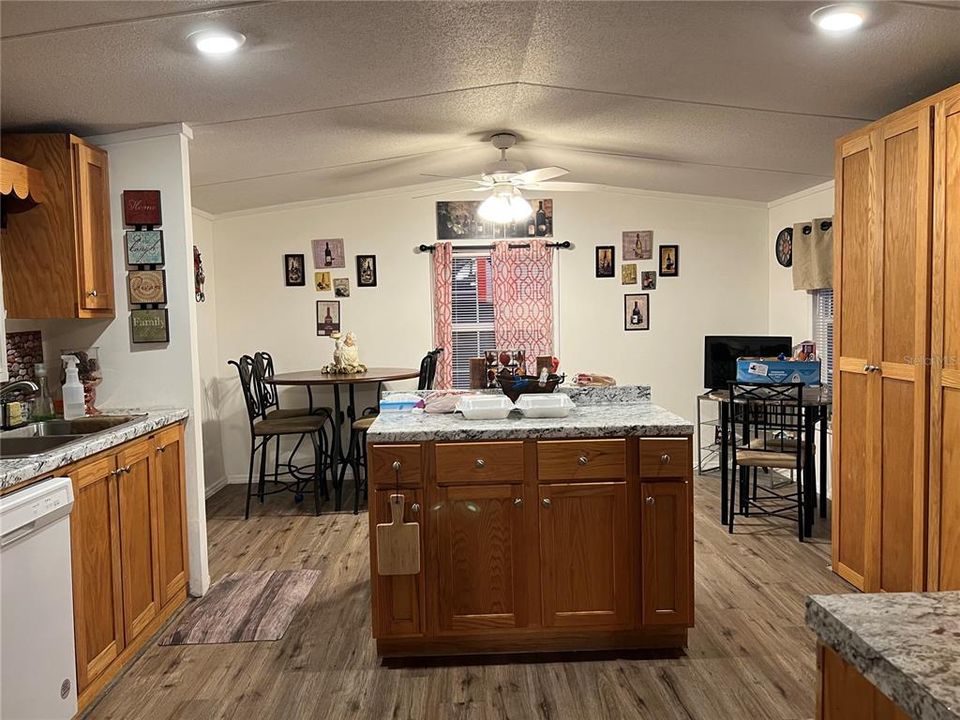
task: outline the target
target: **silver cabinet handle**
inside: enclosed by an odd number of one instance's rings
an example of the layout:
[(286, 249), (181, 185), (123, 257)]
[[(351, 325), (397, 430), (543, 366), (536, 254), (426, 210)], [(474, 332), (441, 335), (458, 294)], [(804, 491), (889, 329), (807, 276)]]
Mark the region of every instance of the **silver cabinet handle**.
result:
[(671, 460), (671, 456), (669, 454), (665, 453), (661, 455), (660, 459), (660, 463), (664, 465), (669, 464)]
[(583, 455), (581, 455), (578, 459), (578, 463), (582, 466), (584, 466), (588, 464), (589, 460), (587, 456)]
[(420, 511), (421, 507), (419, 503), (414, 502), (411, 506), (410, 508), (412, 513), (417, 515)]
[(96, 289), (93, 289), (87, 293), (87, 296), (92, 297), (97, 297), (98, 293)]
[(401, 464), (399, 460), (395, 460), (392, 465), (392, 469), (398, 473), (401, 469)]
[(549, 498), (543, 498), (541, 501), (543, 507), (546, 508), (550, 508), (552, 504), (551, 499)]
[(523, 505), (523, 499), (520, 497), (516, 497), (513, 501), (513, 505), (519, 507)]
[(125, 474), (129, 474), (131, 471), (132, 466), (131, 465), (127, 465), (122, 468), (122, 470)]
[(655, 503), (655, 498), (652, 496), (647, 496), (644, 502), (648, 505), (654, 505)]
[(877, 372), (881, 370), (880, 366), (869, 364), (868, 364), (864, 366), (864, 372)]
[(475, 466), (477, 469), (481, 469), (485, 467), (486, 464), (484, 459), (482, 458), (477, 458), (475, 461)]
[(155, 450), (159, 453), (161, 453), (165, 452), (166, 447), (158, 445)]

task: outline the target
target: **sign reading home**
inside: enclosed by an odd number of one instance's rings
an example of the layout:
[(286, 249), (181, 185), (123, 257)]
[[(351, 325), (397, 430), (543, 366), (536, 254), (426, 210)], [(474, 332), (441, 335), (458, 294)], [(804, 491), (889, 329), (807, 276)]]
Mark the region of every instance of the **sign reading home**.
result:
[(158, 225), (162, 223), (161, 215), (160, 190), (127, 190), (122, 193), (122, 200), (124, 224), (129, 226), (150, 225)]

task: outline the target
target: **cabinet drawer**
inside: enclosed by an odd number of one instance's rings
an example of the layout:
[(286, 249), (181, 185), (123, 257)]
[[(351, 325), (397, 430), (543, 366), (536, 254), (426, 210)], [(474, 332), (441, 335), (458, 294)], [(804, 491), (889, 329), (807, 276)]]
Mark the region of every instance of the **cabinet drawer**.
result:
[(422, 477), (421, 446), (417, 444), (408, 445), (370, 445), (369, 450), (369, 475), (375, 485), (380, 487), (395, 486), (398, 482), (396, 469), (393, 463), (399, 463), (399, 485), (409, 487), (422, 487)]
[(640, 439), (640, 475), (644, 478), (656, 478), (660, 477), (679, 478), (687, 477), (692, 469), (691, 460), (689, 454), (690, 441), (686, 439)]
[(460, 443), (440, 444), (436, 446), (436, 476), (438, 485), (462, 484), (466, 481), (481, 482), (521, 482), (523, 478), (523, 442), (489, 442), (487, 443)]
[(603, 440), (539, 441), (537, 445), (538, 459), (538, 476), (541, 481), (591, 479), (613, 479), (624, 478), (626, 474), (625, 459), (625, 440), (621, 439)]

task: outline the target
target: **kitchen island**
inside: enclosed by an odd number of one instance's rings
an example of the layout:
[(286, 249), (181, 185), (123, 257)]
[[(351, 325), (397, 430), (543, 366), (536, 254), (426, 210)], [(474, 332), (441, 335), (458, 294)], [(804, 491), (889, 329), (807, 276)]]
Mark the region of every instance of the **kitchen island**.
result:
[[(381, 413), (368, 432), (373, 632), (381, 655), (437, 655), (498, 652), (683, 647), (693, 621), (692, 424), (646, 400), (623, 401), (623, 390), (578, 395), (576, 408), (568, 418), (470, 421), (457, 414)], [(390, 522), (390, 496), (402, 495), (403, 521), (419, 525), (419, 573), (399, 575), (378, 573), (377, 524)]]

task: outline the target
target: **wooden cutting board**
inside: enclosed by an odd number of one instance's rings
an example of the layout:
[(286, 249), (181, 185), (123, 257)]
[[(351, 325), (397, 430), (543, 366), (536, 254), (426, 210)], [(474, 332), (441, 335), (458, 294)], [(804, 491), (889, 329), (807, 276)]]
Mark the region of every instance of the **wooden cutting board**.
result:
[(405, 499), (403, 494), (391, 494), (389, 498), (392, 519), (391, 523), (381, 523), (376, 526), (378, 575), (411, 575), (420, 573), (420, 527), (418, 523), (407, 523), (403, 521)]

